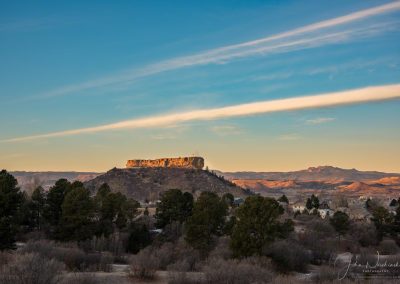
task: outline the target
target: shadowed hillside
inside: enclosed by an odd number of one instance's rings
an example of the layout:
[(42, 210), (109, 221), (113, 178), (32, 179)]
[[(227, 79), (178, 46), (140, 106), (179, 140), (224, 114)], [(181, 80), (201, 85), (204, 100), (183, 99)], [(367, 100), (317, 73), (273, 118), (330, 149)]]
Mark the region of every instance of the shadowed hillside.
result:
[(151, 200), (157, 200), (162, 192), (172, 188), (177, 188), (183, 191), (188, 191), (195, 195), (199, 195), (203, 191), (209, 191), (221, 194), (229, 192), (236, 196), (243, 196), (249, 193), (227, 180), (208, 171), (200, 170), (177, 168), (139, 168), (119, 169), (115, 168), (85, 183), (86, 187), (94, 191), (104, 183), (109, 184), (113, 191), (117, 191), (135, 199), (142, 201), (146, 199)]

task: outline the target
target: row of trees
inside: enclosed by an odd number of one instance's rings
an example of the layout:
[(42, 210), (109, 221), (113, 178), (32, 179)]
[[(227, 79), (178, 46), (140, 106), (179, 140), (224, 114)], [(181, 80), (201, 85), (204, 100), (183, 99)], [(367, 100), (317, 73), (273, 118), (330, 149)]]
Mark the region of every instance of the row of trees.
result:
[(210, 192), (202, 192), (196, 201), (193, 201), (193, 196), (189, 193), (183, 193), (177, 189), (173, 189), (164, 193), (158, 206), (155, 217), (157, 226), (161, 229), (174, 222), (178, 222), (185, 225), (185, 238), (186, 242), (196, 249), (204, 253), (208, 252), (213, 248), (215, 238), (224, 235), (229, 235), (231, 238), (231, 248), (236, 256), (261, 255), (264, 248), (273, 241), (278, 238), (285, 238), (293, 229), (293, 222), (290, 220), (281, 220), (284, 210), (277, 200), (270, 198), (266, 198), (259, 196), (251, 196), (246, 199), (243, 205), (239, 207), (234, 206), (232, 194), (226, 194), (221, 197), (214, 193)]
[[(17, 232), (41, 231), (49, 238), (61, 241), (81, 241), (97, 236), (103, 236), (107, 237), (115, 231), (131, 231), (130, 241), (135, 244), (131, 251), (136, 252), (150, 242), (148, 228), (142, 224), (137, 224), (134, 220), (138, 213), (139, 203), (119, 193), (113, 193), (107, 184), (102, 185), (93, 197), (80, 181), (71, 183), (65, 179), (60, 179), (47, 192), (42, 188), (38, 186), (29, 197), (19, 189), (16, 179), (4, 169), (0, 174), (0, 239), (1, 249), (13, 248)], [(265, 246), (277, 238), (284, 238), (293, 228), (292, 220), (280, 221), (284, 210), (275, 199), (255, 196), (248, 197), (241, 207), (235, 207), (233, 194), (226, 194), (221, 197), (211, 192), (203, 192), (195, 202), (192, 194), (175, 189), (171, 189), (163, 194), (161, 201), (157, 207), (155, 217), (156, 227), (163, 228), (175, 222), (185, 225), (185, 241), (200, 252), (206, 252), (213, 248), (215, 238), (224, 235), (230, 235), (232, 240), (231, 246), (236, 256), (260, 254)]]
[(17, 179), (3, 169), (0, 173), (0, 249), (14, 248), (15, 237), (18, 232), (42, 231), (50, 238), (62, 241), (79, 241), (88, 239), (95, 235), (107, 237), (116, 230), (128, 229), (137, 214), (139, 203), (133, 199), (129, 199), (121, 193), (113, 193), (107, 184), (100, 187), (96, 195), (92, 197), (89, 190), (85, 188), (81, 182), (75, 182), (71, 183), (65, 179), (60, 179), (46, 193), (42, 187), (36, 188), (30, 196), (21, 191), (17, 184)]

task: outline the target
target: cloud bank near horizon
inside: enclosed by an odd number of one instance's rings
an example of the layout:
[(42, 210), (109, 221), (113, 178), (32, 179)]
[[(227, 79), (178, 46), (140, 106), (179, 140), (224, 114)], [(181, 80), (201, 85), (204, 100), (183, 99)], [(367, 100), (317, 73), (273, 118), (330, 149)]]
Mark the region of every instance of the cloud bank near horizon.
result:
[(232, 45), (226, 46), (187, 56), (183, 56), (174, 58), (116, 74), (76, 84), (68, 85), (45, 93), (33, 98), (46, 98), (60, 96), (96, 88), (114, 85), (114, 84), (131, 82), (137, 79), (165, 72), (193, 66), (199, 66), (203, 65), (225, 63), (235, 59), (243, 58), (258, 55), (263, 55), (273, 53), (281, 53), (310, 48), (331, 44), (340, 43), (361, 38), (369, 37), (396, 27), (393, 23), (385, 23), (371, 24), (360, 28), (348, 28), (341, 31), (328, 31), (330, 29), (347, 24), (363, 20), (376, 16), (400, 10), (400, 1), (396, 1), (390, 3), (355, 12), (342, 16), (322, 21), (259, 39)]
[(345, 91), (308, 96), (296, 97), (284, 99), (270, 100), (209, 109), (195, 110), (179, 113), (151, 116), (143, 118), (132, 119), (109, 124), (92, 127), (75, 129), (44, 134), (34, 135), (1, 140), (0, 142), (17, 142), (48, 138), (68, 136), (109, 131), (115, 130), (166, 127), (189, 121), (199, 121), (214, 120), (234, 117), (249, 116), (277, 112), (328, 107), (394, 99), (400, 99), (400, 84), (375, 86)]

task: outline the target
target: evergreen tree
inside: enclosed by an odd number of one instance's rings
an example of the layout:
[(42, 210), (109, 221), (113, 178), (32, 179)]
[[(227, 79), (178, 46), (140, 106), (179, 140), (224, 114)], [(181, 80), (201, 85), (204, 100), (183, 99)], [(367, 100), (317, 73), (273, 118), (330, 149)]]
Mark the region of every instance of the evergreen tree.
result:
[(138, 224), (132, 223), (129, 230), (129, 236), (127, 246), (127, 252), (135, 254), (139, 252), (142, 249), (151, 244), (151, 238), (150, 233), (147, 228), (144, 224)]
[(229, 206), (233, 206), (234, 202), (234, 196), (230, 193), (226, 193), (222, 196), (222, 200)]
[(35, 230), (39, 230), (42, 228), (43, 220), (43, 212), (45, 204), (45, 196), (44, 189), (40, 186), (33, 190), (30, 198), (24, 191), (25, 198), (25, 202), (24, 202), (20, 211), (21, 228), (23, 232), (26, 232)]
[(306, 205), (306, 209), (311, 210), (313, 208), (311, 199), (309, 198), (307, 198)]
[(284, 210), (280, 204), (273, 198), (266, 198), (259, 196), (250, 196), (245, 200), (244, 204), (239, 207), (237, 211), (237, 221), (231, 236), (231, 247), (236, 257), (256, 255), (261, 255), (264, 248), (275, 240), (276, 238), (285, 237), (293, 230), (293, 223), (289, 220), (283, 223), (279, 222), (279, 218), (284, 212)]
[(66, 195), (64, 200), (62, 204), (62, 214), (59, 234), (58, 237), (62, 240), (75, 240), (79, 241), (88, 239), (92, 237), (94, 232), (93, 220), (94, 210), (93, 202), (90, 197), (90, 191), (83, 187), (78, 187), (70, 190)]
[(394, 207), (399, 205), (397, 200), (396, 199), (392, 199), (389, 205), (390, 207)]
[(24, 202), (24, 196), (19, 187), (17, 187), (17, 180), (10, 174), (5, 170), (0, 171), (0, 250), (9, 249), (15, 248), (15, 236), (17, 232), (19, 220), (18, 215), (19, 211), (21, 207)]
[(116, 205), (115, 199), (112, 194), (110, 187), (106, 183), (99, 187), (96, 195), (94, 199), (97, 215), (97, 221), (96, 235), (99, 236), (103, 235), (107, 238), (113, 231), (113, 222), (118, 212), (117, 203)]
[(33, 219), (34, 229), (41, 230), (42, 225), (43, 221), (43, 215), (46, 199), (45, 193), (43, 188), (40, 186), (33, 191), (31, 198), (31, 211)]
[(178, 189), (170, 189), (163, 194), (161, 200), (157, 205), (155, 217), (156, 219), (156, 227), (160, 228), (164, 228), (167, 224), (171, 224), (172, 222), (177, 221), (181, 223), (185, 222), (192, 212), (193, 206), (193, 195), (187, 192), (183, 193)]
[(332, 225), (338, 234), (339, 235), (339, 239), (340, 241), (340, 236), (345, 234), (349, 229), (350, 224), (349, 217), (345, 212), (344, 212), (339, 211), (335, 212), (333, 216), (330, 220), (331, 225)]
[(371, 221), (374, 223), (378, 234), (378, 238), (382, 240), (382, 237), (386, 235), (390, 235), (394, 234), (393, 227), (395, 219), (393, 215), (385, 208), (381, 206), (378, 206), (373, 209)]
[(55, 185), (51, 187), (48, 193), (46, 198), (46, 202), (44, 210), (44, 217), (51, 227), (53, 233), (58, 225), (59, 225), (62, 213), (62, 206), (65, 196), (71, 188), (71, 184), (65, 179), (59, 179), (55, 184)]
[(318, 197), (313, 194), (312, 193), (311, 200), (312, 208), (318, 209), (320, 204), (319, 201)]
[(96, 195), (94, 199), (96, 210), (98, 222), (96, 231), (96, 235), (99, 236), (103, 235), (107, 237), (114, 232), (114, 225), (120, 229), (126, 228), (128, 222), (131, 222), (137, 214), (137, 209), (139, 208), (140, 204), (136, 201), (132, 199), (128, 199), (126, 196), (121, 193), (113, 193), (108, 185), (109, 184), (104, 183), (98, 190)]
[(196, 202), (194, 203), (192, 215), (188, 219), (186, 225), (186, 234), (185, 239), (192, 247), (201, 251), (205, 252), (212, 248), (213, 242), (213, 236), (222, 234), (224, 229), (225, 219), (227, 215), (227, 207), (226, 202), (221, 199), (217, 194), (210, 192), (202, 192)]
[(287, 195), (282, 195), (278, 200), (279, 202), (283, 202), (284, 203), (289, 204), (289, 201), (287, 197), (285, 196)]

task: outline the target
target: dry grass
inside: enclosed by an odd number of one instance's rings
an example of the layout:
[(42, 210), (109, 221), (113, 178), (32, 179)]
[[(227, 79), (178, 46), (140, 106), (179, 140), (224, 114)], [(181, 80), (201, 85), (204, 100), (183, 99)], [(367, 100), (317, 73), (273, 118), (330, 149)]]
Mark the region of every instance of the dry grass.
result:
[(56, 260), (46, 258), (37, 253), (30, 253), (28, 254), (24, 254), (16, 255), (11, 262), (1, 268), (0, 279), (0, 283), (5, 284), (51, 284), (60, 282), (62, 270), (64, 269), (64, 265), (60, 262)]
[(273, 277), (272, 272), (265, 268), (255, 264), (253, 260), (234, 260), (212, 259), (208, 265), (204, 267), (205, 279), (205, 283), (226, 284), (226, 283), (233, 284), (262, 283), (268, 283), (272, 281)]

